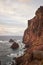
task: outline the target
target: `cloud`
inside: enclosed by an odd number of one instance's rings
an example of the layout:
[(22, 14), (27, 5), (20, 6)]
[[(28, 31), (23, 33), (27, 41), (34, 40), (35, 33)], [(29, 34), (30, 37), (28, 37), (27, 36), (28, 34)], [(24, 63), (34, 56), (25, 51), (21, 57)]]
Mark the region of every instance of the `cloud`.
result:
[(0, 25), (0, 32), (1, 36), (3, 34), (7, 35), (10, 34), (16, 34), (16, 35), (20, 33), (21, 35), (21, 31), (23, 33), (24, 28), (21, 28), (13, 26), (11, 27), (12, 26)]
[[(29, 0), (0, 0), (0, 32), (1, 36), (3, 34), (23, 34), (23, 32), (26, 27), (28, 16), (29, 13), (30, 15), (30, 11), (28, 14), (29, 9), (31, 9), (30, 6), (29, 6), (25, 3), (21, 3), (23, 2), (27, 2)], [(22, 29), (21, 27), (22, 25)]]
[[(27, 26), (26, 27), (27, 23), (27, 20), (32, 18), (34, 15), (35, 10), (38, 8), (40, 2), (40, 4), (43, 4), (43, 1), (41, 0), (41, 3), (40, 0), (39, 1), (35, 0), (0, 0), (0, 35), (1, 33), (4, 34), (15, 34), (13, 33), (18, 34), (22, 34), (24, 30)], [(37, 2), (37, 3), (36, 4), (36, 2)], [(22, 27), (22, 28), (21, 29), (21, 27)], [(2, 29), (3, 29), (3, 30), (2, 31)]]
[[(13, 18), (17, 16), (23, 18), (29, 18), (30, 13), (31, 14), (30, 10), (32, 10), (31, 6), (29, 6), (25, 3), (26, 4), (18, 2), (19, 1), (30, 1), (28, 0), (15, 0), (17, 1), (13, 0), (3, 0), (5, 1), (2, 0), (0, 3), (0, 13), (1, 13), (8, 16), (12, 16)], [(33, 11), (32, 12), (33, 14)]]

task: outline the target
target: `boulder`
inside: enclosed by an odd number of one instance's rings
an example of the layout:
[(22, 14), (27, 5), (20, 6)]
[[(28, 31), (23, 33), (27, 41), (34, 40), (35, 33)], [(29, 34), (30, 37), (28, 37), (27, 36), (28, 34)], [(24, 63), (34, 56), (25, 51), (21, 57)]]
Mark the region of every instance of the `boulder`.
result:
[(15, 41), (12, 39), (9, 40), (10, 44), (11, 43)]
[(13, 43), (11, 47), (13, 49), (18, 49), (19, 47), (18, 43), (14, 42)]

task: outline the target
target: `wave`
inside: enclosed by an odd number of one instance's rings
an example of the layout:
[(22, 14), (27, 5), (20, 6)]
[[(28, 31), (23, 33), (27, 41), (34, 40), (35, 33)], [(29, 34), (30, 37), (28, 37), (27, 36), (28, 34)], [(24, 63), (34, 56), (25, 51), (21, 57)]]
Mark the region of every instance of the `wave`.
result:
[(17, 53), (12, 53), (9, 55), (6, 56), (13, 58), (16, 57), (19, 57), (23, 55), (25, 53), (20, 51)]

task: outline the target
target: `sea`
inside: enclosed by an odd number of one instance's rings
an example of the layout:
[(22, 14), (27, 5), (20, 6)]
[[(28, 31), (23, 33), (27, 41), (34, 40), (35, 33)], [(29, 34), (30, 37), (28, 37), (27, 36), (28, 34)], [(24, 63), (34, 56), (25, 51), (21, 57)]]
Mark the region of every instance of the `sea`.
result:
[[(12, 64), (13, 58), (22, 56), (24, 53), (25, 49), (24, 48), (25, 46), (22, 42), (22, 36), (0, 36), (0, 57), (1, 65), (11, 65)], [(14, 51), (11, 47), (12, 44), (14, 44), (9, 42), (10, 39), (12, 39), (19, 44), (19, 48), (18, 49), (14, 49)]]

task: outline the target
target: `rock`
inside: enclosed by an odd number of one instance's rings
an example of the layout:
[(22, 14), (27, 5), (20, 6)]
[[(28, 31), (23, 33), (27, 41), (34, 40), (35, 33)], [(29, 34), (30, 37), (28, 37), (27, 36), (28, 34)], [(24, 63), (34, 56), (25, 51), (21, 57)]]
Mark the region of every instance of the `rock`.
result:
[(11, 65), (16, 65), (16, 64), (15, 60), (13, 60)]
[(12, 39), (9, 40), (10, 44), (11, 43), (15, 41)]
[[(38, 10), (36, 11), (36, 16), (33, 18), (34, 19), (28, 20), (28, 28), (25, 30), (25, 32), (24, 31), (23, 42), (26, 45), (26, 47), (28, 47), (28, 48), (32, 46), (33, 49), (33, 51), (34, 49), (42, 49), (43, 48), (43, 16), (42, 15), (43, 15), (43, 6), (40, 6), (40, 8), (38, 8)], [(29, 47), (28, 46), (29, 46)]]
[(41, 61), (37, 60), (35, 60), (31, 62), (27, 65), (41, 65)]
[(13, 43), (11, 47), (13, 49), (18, 49), (19, 47), (18, 43), (14, 42)]
[(33, 53), (33, 57), (34, 59), (43, 60), (43, 51), (34, 51)]
[(17, 58), (16, 58), (15, 62), (16, 60), (16, 65), (26, 65), (30, 62), (31, 62), (32, 59), (29, 58), (32, 58), (32, 55), (28, 53), (26, 53), (22, 56)]
[(22, 56), (15, 59), (16, 62), (16, 65), (18, 65), (22, 63), (23, 61)]
[(1, 61), (0, 60), (0, 65), (1, 65)]
[(28, 26), (26, 30), (24, 32), (23, 39), (23, 43), (26, 45), (24, 46), (28, 49), (24, 52), (26, 53), (21, 57), (18, 57), (16, 60), (17, 64), (15, 65), (43, 65), (43, 6), (40, 6), (40, 9), (39, 7), (35, 14), (35, 17), (30, 20), (28, 20)]

